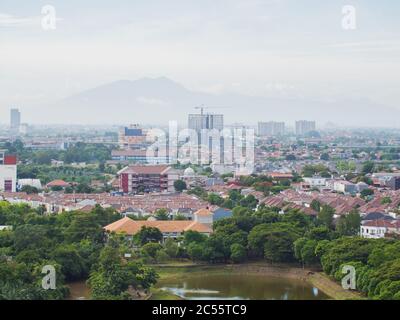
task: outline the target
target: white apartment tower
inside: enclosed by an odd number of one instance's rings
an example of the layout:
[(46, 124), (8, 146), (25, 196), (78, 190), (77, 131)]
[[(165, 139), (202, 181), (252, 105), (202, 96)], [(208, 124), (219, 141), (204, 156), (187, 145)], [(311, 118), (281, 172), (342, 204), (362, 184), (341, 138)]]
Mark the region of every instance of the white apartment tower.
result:
[(258, 125), (258, 132), (259, 136), (276, 136), (283, 135), (285, 132), (285, 123), (283, 122), (275, 122), (271, 121), (269, 122), (259, 122)]
[(316, 123), (315, 121), (299, 120), (301, 121), (296, 121), (295, 125), (296, 135), (303, 135), (309, 133), (307, 132), (315, 131), (316, 129)]

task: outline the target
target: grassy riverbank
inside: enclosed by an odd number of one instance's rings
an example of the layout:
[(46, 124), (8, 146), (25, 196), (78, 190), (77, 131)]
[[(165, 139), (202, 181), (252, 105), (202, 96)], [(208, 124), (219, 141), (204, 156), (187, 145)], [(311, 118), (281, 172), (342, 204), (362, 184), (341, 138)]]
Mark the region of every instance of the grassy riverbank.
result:
[[(161, 265), (155, 267), (160, 276), (160, 280), (180, 279), (202, 273), (217, 275), (219, 274), (250, 275), (262, 275), (267, 277), (271, 277), (298, 280), (305, 281), (323, 292), (334, 300), (356, 300), (363, 299), (361, 294), (343, 289), (340, 285), (322, 273), (314, 270), (300, 268), (296, 265), (283, 264), (273, 265), (263, 262), (252, 262), (252, 263), (233, 265), (212, 265), (180, 264)], [(172, 294), (156, 288), (152, 290), (153, 293), (152, 300), (176, 300), (180, 298)]]
[(321, 272), (308, 275), (307, 279), (311, 284), (319, 289), (329, 296), (336, 300), (362, 300), (367, 299), (362, 294), (353, 291), (345, 290), (336, 282), (332, 280), (325, 274)]

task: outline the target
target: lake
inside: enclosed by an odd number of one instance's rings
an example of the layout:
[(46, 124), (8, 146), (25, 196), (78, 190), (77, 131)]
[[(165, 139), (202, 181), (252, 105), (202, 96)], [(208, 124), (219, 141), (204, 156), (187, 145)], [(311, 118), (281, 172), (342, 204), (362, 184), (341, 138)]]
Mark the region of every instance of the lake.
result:
[(325, 294), (305, 281), (294, 279), (267, 276), (258, 274), (218, 274), (194, 273), (179, 277), (160, 279), (156, 287), (170, 292), (184, 299), (193, 300), (200, 300), (204, 299), (211, 300), (248, 300), (325, 300), (330, 298)]

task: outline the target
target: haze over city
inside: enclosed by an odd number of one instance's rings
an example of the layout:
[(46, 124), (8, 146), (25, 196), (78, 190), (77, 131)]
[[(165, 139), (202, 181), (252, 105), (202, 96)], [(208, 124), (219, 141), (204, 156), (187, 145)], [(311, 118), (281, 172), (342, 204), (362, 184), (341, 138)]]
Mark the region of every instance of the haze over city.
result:
[[(126, 305), (128, 315), (144, 314), (146, 318), (169, 316), (181, 319), (201, 316), (252, 319), (275, 306), (281, 317), (287, 312), (324, 314), (315, 309), (318, 300), (349, 300), (348, 306), (360, 317), (375, 310), (380, 319), (391, 304), (377, 305), (378, 300), (400, 300), (400, 2), (387, 0), (146, 0), (83, 0), (0, 0), (0, 303), (4, 314), (4, 300), (46, 300), (46, 312), (53, 302), (80, 299), (78, 310), (71, 301), (67, 310), (79, 315), (82, 306), (93, 306), (98, 313), (120, 315)], [(341, 307), (328, 309), (331, 316), (338, 320), (349, 314)], [(32, 318), (34, 303), (21, 308), (12, 303), (11, 315), (27, 309)], [(285, 307), (279, 300), (300, 300), (299, 305)], [(349, 304), (357, 300), (370, 300), (360, 308)], [(54, 316), (66, 313), (58, 303)], [(98, 300), (98, 304), (86, 304), (81, 300)], [(114, 306), (112, 301), (126, 301)]]
[(227, 123), (242, 122), (253, 124), (260, 120), (292, 121), (304, 118), (318, 121), (322, 125), (330, 121), (340, 126), (398, 127), (400, 111), (398, 84), (400, 80), (399, 3), (392, 1), (355, 1), (356, 27), (348, 31), (342, 27), (343, 6), (350, 3), (336, 0), (325, 4), (320, 1), (268, 0), (231, 0), (191, 2), (185, 1), (156, 1), (136, 2), (119, 0), (111, 3), (106, 1), (52, 1), (57, 17), (55, 30), (43, 30), (41, 25), (43, 1), (5, 1), (0, 5), (0, 89), (0, 123), (8, 123), (8, 112), (11, 107), (19, 108), (23, 112), (24, 122), (32, 123), (87, 124), (138, 122), (164, 125), (169, 120), (185, 121), (194, 106), (205, 104), (230, 107), (222, 111)]

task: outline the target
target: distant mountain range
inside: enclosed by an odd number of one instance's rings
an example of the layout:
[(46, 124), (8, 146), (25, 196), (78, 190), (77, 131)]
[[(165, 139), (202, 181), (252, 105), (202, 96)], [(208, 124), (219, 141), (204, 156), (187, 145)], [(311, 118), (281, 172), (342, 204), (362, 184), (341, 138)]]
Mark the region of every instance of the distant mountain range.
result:
[(235, 94), (211, 94), (192, 91), (166, 77), (161, 78), (144, 78), (134, 81), (122, 80), (103, 85), (80, 93), (53, 104), (50, 108), (46, 107), (46, 113), (50, 119), (59, 119), (58, 123), (86, 123), (90, 124), (107, 123), (126, 123), (167, 124), (169, 120), (177, 120), (181, 125), (186, 125), (188, 113), (198, 112), (193, 107), (203, 104), (211, 106), (220, 106), (225, 108), (209, 110), (211, 112), (225, 114), (225, 123), (245, 123), (254, 124), (260, 121), (281, 120), (292, 124), (297, 119), (304, 119), (315, 120), (322, 124), (329, 122), (341, 125), (380, 126), (394, 126), (399, 125), (400, 110), (375, 104), (367, 101), (348, 101), (326, 102), (303, 99), (258, 97)]

